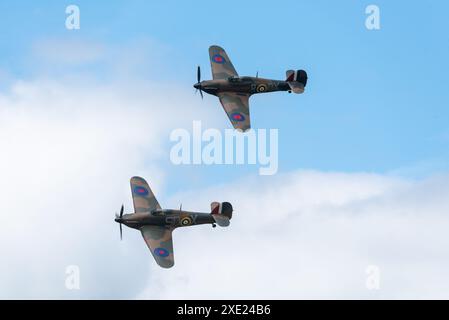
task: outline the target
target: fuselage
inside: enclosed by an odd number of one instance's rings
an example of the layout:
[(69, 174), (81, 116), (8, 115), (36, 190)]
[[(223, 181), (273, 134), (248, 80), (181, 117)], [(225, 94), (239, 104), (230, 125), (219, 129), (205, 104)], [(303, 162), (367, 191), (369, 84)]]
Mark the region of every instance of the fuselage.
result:
[(145, 225), (150, 225), (165, 226), (174, 228), (202, 224), (214, 224), (215, 220), (210, 213), (193, 212), (180, 210), (168, 209), (162, 209), (151, 212), (144, 212), (125, 214), (120, 218), (116, 218), (115, 221), (123, 224), (131, 228), (138, 229)]
[(215, 95), (221, 92), (234, 92), (252, 94), (280, 91), (290, 91), (291, 89), (289, 85), (286, 81), (260, 78), (256, 77), (243, 76), (241, 77), (231, 77), (227, 79), (209, 80), (202, 81), (194, 85), (195, 88), (202, 90), (210, 94)]

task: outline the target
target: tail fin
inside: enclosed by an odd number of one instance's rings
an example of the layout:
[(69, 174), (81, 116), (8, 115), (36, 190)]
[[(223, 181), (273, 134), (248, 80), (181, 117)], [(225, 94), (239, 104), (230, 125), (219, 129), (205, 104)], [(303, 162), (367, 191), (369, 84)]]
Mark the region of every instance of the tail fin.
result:
[(295, 71), (293, 70), (287, 70), (286, 73), (286, 81), (289, 82), (294, 81), (294, 79)]
[(233, 209), (232, 205), (228, 202), (221, 202), (223, 203), (216, 202), (212, 202), (211, 205), (211, 214), (218, 225), (224, 227), (229, 225), (230, 224), (230, 220), (232, 217)]
[(302, 70), (296, 70), (298, 71), (291, 70), (287, 70), (286, 73), (286, 80), (290, 86), (293, 92), (298, 93), (303, 93), (304, 91), (305, 86), (307, 85), (307, 81), (308, 77), (306, 71)]
[(228, 217), (230, 219), (232, 218), (233, 208), (230, 202), (221, 202), (223, 203), (216, 202), (212, 202), (211, 205), (211, 214), (221, 214)]

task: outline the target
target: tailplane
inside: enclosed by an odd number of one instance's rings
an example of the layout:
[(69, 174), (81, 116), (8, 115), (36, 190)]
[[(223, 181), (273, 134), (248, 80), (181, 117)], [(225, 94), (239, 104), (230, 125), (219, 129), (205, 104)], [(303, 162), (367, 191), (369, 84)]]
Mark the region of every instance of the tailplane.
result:
[(302, 70), (287, 70), (286, 73), (286, 81), (289, 85), (291, 89), (294, 93), (303, 93), (304, 91), (305, 86), (307, 85), (307, 81), (308, 77), (306, 71)]
[(224, 227), (229, 226), (230, 222), (230, 220), (232, 217), (233, 209), (232, 205), (228, 202), (221, 202), (223, 203), (216, 202), (212, 202), (211, 205), (211, 214), (214, 219), (219, 226)]

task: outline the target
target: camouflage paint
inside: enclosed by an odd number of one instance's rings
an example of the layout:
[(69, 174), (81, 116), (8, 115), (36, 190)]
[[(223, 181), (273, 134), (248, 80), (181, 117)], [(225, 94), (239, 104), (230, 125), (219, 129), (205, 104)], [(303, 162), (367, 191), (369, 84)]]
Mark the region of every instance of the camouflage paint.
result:
[[(208, 80), (202, 81), (194, 85), (194, 87), (201, 90), (218, 97), (234, 128), (244, 131), (250, 129), (249, 99), (251, 95), (261, 93), (280, 91), (285, 91), (299, 93), (303, 93), (305, 85), (296, 81), (287, 81), (245, 76), (239, 77), (232, 63), (224, 49), (218, 46), (214, 45), (209, 48), (209, 54), (212, 72), (213, 80)], [(288, 70), (286, 80), (290, 75), (296, 71)]]
[[(197, 212), (171, 209), (162, 209), (159, 204), (147, 182), (142, 177), (132, 177), (130, 181), (135, 213), (125, 214), (121, 217), (116, 217), (115, 221), (123, 224), (127, 226), (141, 231), (143, 238), (155, 260), (162, 268), (171, 268), (174, 264), (174, 255), (172, 239), (172, 233), (175, 228), (204, 224), (218, 224), (221, 226), (227, 226), (232, 215), (232, 205), (231, 208), (231, 216), (221, 214), (221, 209), (215, 209), (214, 214)], [(214, 202), (220, 208), (220, 203)]]

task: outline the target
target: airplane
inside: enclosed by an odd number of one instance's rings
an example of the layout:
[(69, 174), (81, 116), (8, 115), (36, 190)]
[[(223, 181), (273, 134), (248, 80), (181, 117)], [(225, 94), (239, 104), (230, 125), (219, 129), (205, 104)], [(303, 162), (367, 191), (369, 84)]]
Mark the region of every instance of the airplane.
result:
[(192, 212), (182, 210), (182, 205), (179, 210), (169, 209), (162, 209), (154, 195), (148, 184), (143, 178), (135, 176), (130, 179), (134, 209), (135, 213), (123, 214), (124, 206), (121, 207), (120, 214), (116, 214), (115, 221), (119, 223), (120, 227), (120, 239), (122, 239), (122, 224), (141, 231), (143, 237), (154, 258), (158, 265), (164, 268), (171, 268), (174, 264), (174, 255), (172, 237), (173, 230), (179, 227), (184, 227), (203, 224), (211, 224), (215, 228), (217, 224), (222, 227), (228, 227), (232, 218), (233, 206), (228, 202), (211, 202), (211, 213)]
[(202, 91), (218, 97), (234, 128), (244, 131), (250, 129), (249, 99), (252, 94), (280, 91), (284, 91), (293, 92), (299, 94), (304, 92), (308, 77), (306, 71), (302, 70), (290, 70), (286, 71), (286, 81), (278, 80), (259, 78), (257, 72), (256, 77), (244, 76), (239, 76), (236, 71), (232, 63), (224, 49), (219, 46), (214, 45), (209, 47), (209, 53), (212, 72), (213, 80), (209, 80), (201, 81), (201, 70), (199, 65), (197, 69), (197, 82), (194, 87), (200, 94), (203, 99)]

